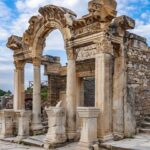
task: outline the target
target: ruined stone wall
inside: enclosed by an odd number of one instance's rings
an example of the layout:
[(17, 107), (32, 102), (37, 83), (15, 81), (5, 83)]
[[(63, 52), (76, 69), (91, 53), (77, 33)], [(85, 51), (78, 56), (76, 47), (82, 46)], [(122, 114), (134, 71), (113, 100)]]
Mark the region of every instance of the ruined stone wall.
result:
[(84, 106), (89, 107), (94, 107), (95, 105), (95, 78), (85, 78), (84, 81)]
[(48, 91), (48, 102), (49, 102), (51, 106), (55, 106), (56, 105), (59, 100), (60, 102), (60, 100), (59, 96), (61, 91), (66, 91), (66, 76), (54, 75), (49, 75), (48, 78), (48, 84), (49, 84), (48, 88), (49, 86)]
[(150, 50), (147, 45), (145, 39), (137, 36), (135, 35), (130, 35), (129, 46), (127, 50), (127, 70), (128, 76), (127, 74), (128, 89), (127, 87), (128, 98), (127, 98), (130, 103), (132, 107), (133, 111), (135, 111), (135, 114), (137, 125), (139, 125), (143, 118), (146, 114), (150, 114)]

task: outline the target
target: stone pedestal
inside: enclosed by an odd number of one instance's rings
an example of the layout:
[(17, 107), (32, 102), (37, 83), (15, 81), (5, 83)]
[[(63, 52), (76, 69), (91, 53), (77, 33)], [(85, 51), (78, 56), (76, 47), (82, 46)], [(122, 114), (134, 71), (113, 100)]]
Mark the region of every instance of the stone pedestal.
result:
[(14, 111), (12, 110), (4, 110), (0, 111), (0, 137), (3, 138), (9, 137), (13, 137), (13, 129), (14, 125), (13, 122), (15, 115)]
[(41, 78), (40, 67), (41, 63), (37, 61), (35, 61), (33, 62), (34, 66), (34, 78), (33, 93), (33, 104), (32, 108), (33, 106), (32, 113), (32, 127), (31, 127), (33, 131), (34, 134), (38, 134), (42, 131), (43, 127), (41, 121)]
[(95, 77), (95, 81), (96, 85), (95, 90), (95, 100), (96, 100), (95, 104), (97, 108), (100, 108), (100, 115), (98, 119), (98, 138), (103, 141), (105, 141), (113, 138), (112, 131), (112, 64), (113, 66), (112, 55), (110, 54), (104, 53), (102, 52), (96, 56), (96, 60)]
[(19, 141), (23, 139), (24, 138), (28, 137), (29, 136), (30, 126), (29, 124), (31, 119), (31, 111), (25, 111), (24, 110), (16, 112), (18, 119), (18, 133), (17, 140)]
[(66, 130), (65, 126), (66, 120), (66, 116), (65, 111), (63, 107), (49, 107), (51, 108), (46, 108), (46, 110), (48, 117), (48, 125), (49, 127), (48, 132), (46, 136), (44, 147), (47, 149), (52, 146), (56, 146), (65, 142), (66, 142), (67, 137), (66, 136)]
[(89, 147), (93, 145), (93, 143), (98, 141), (97, 136), (97, 119), (100, 112), (101, 111), (97, 108), (91, 107), (78, 107), (77, 109), (80, 119), (81, 117), (83, 122), (81, 134), (80, 141), (76, 149), (79, 150), (79, 149), (82, 150), (89, 150)]

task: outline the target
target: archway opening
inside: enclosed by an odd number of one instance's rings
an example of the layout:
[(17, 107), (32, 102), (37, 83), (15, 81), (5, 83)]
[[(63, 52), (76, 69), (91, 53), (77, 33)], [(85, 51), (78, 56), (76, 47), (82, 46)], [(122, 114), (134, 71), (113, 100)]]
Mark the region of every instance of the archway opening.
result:
[[(42, 53), (42, 65), (44, 68), (44, 73), (42, 73), (41, 78), (43, 81), (47, 82), (47, 95), (45, 90), (41, 86), (41, 92), (45, 92), (43, 93), (41, 93), (41, 101), (43, 113), (42, 112), (44, 122), (47, 118), (47, 116), (44, 110), (45, 107), (50, 106), (56, 106), (56, 104), (60, 101), (64, 102), (65, 104), (66, 90), (66, 80), (67, 68), (66, 70), (67, 62), (67, 58), (66, 51), (64, 48), (64, 40), (62, 34), (59, 30), (53, 30), (49, 35), (46, 40), (46, 45)], [(47, 96), (47, 99), (46, 99), (42, 96)]]
[(25, 70), (24, 74), (25, 74), (24, 82), (25, 86), (25, 100), (24, 98), (25, 102), (25, 109), (28, 110), (32, 110), (32, 106), (33, 94), (33, 65), (30, 63), (26, 63), (25, 65), (25, 69), (23, 70)]

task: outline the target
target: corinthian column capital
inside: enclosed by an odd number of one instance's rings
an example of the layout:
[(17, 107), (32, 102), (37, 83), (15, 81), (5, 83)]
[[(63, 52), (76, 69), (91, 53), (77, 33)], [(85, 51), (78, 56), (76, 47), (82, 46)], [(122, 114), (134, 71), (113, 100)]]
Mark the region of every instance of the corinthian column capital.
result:
[(97, 53), (106, 53), (112, 55), (114, 55), (113, 50), (113, 45), (112, 45), (110, 37), (105, 34), (106, 35), (104, 35), (100, 37), (94, 41), (96, 43)]
[(41, 64), (41, 59), (39, 58), (34, 58), (32, 61), (33, 65), (36, 66), (40, 66)]
[(17, 70), (22, 70), (24, 68), (25, 64), (25, 62), (23, 61), (14, 61), (14, 64)]
[(73, 48), (67, 48), (67, 56), (68, 60), (75, 60), (76, 58), (76, 54)]

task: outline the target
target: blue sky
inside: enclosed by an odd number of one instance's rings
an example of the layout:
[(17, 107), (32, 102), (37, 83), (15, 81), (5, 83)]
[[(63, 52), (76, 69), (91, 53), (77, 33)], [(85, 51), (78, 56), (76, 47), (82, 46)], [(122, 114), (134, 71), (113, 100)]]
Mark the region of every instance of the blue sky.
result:
[[(43, 6), (47, 4), (53, 4), (66, 7), (76, 12), (79, 18), (87, 13), (87, 5), (89, 0), (0, 0), (0, 89), (9, 90), (13, 91), (13, 72), (14, 68), (13, 61), (13, 55), (12, 51), (6, 48), (6, 43), (9, 36), (13, 34), (20, 36), (22, 36), (23, 32), (27, 29), (28, 25), (28, 21), (31, 16), (38, 14), (38, 10), (40, 6)], [(150, 0), (117, 0), (118, 4), (117, 10), (118, 12), (118, 16), (123, 15), (128, 15), (136, 20), (136, 28), (132, 32), (138, 34), (147, 38), (149, 44), (150, 42), (150, 5)], [(60, 32), (56, 30), (52, 32), (49, 36), (46, 42), (46, 46), (44, 50), (43, 54), (47, 54), (61, 57), (61, 61), (64, 65), (66, 61), (66, 55), (65, 53), (63, 40)], [(25, 84), (27, 87), (29, 81), (33, 81), (33, 70), (32, 65), (27, 64), (25, 67)], [(44, 70), (42, 66), (41, 74), (42, 76), (42, 80), (48, 80), (43, 74)]]

